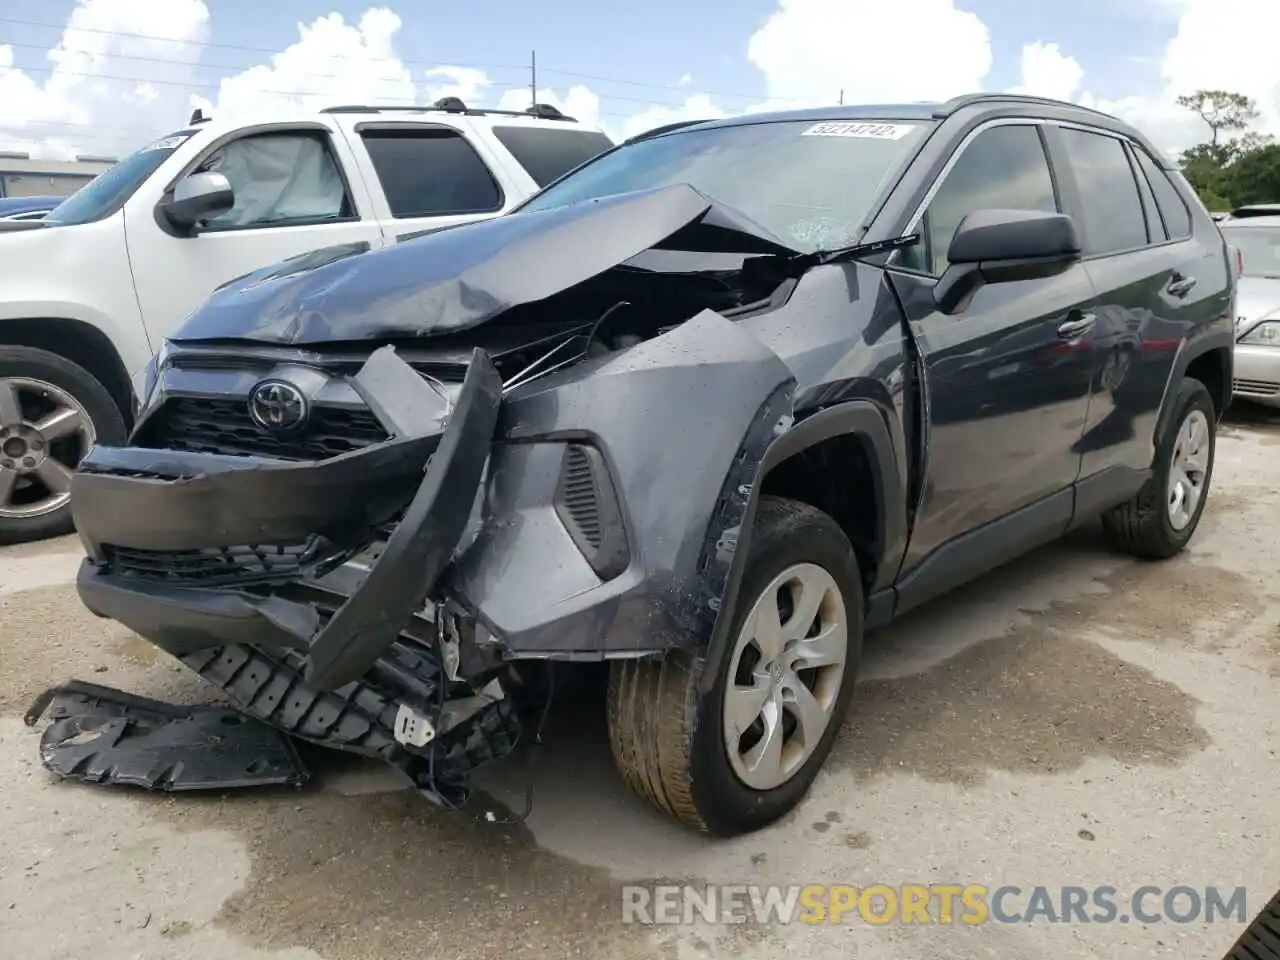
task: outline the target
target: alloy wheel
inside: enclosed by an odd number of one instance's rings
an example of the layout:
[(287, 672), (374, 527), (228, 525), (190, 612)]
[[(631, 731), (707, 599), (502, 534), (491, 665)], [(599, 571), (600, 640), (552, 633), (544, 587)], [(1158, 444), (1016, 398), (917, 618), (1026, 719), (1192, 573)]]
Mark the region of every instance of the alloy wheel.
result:
[(737, 637), (730, 662), (723, 716), (725, 745), (732, 770), (745, 786), (762, 791), (779, 787), (795, 776), (817, 747), (832, 720), (846, 665), (848, 646), (848, 618), (843, 596), (831, 573), (816, 564), (804, 563), (790, 566), (775, 577), (756, 598)]
[(82, 404), (64, 389), (46, 381), (28, 378), (0, 378), (0, 519), (28, 519), (53, 513), (68, 504), (74, 469), (96, 440), (93, 424)]

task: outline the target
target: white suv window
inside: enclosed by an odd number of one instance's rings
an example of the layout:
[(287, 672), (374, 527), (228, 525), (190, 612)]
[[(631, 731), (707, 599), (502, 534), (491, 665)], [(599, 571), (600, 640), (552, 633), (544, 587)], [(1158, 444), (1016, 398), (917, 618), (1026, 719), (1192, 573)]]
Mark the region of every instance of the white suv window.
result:
[(375, 127), (359, 131), (382, 186), (393, 218), (405, 218), (497, 212), (504, 202), (502, 190), (485, 162), (462, 134), (455, 130), (429, 127), (413, 129)]
[(208, 226), (217, 229), (308, 224), (326, 220), (338, 220), (351, 213), (342, 176), (322, 135), (308, 132), (258, 133), (234, 140), (216, 149), (198, 168), (202, 171), (217, 171), (227, 176), (235, 195), (235, 205), (230, 211), (208, 221)]

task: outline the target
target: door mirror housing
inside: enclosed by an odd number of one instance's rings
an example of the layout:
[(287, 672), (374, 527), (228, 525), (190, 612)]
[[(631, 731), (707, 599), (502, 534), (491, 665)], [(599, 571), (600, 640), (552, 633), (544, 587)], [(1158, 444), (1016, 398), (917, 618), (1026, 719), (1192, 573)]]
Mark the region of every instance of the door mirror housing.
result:
[(947, 252), (948, 267), (936, 284), (934, 294), (938, 309), (947, 314), (957, 313), (981, 285), (1046, 278), (1060, 273), (1080, 260), (1082, 249), (1073, 219), (1065, 214), (1034, 211), (992, 209), (976, 211), (965, 216), (956, 229)]
[(160, 212), (171, 225), (188, 234), (203, 221), (227, 212), (234, 206), (235, 196), (231, 184), (224, 174), (216, 172), (202, 172), (191, 174), (181, 179), (174, 187), (171, 196), (160, 203)]

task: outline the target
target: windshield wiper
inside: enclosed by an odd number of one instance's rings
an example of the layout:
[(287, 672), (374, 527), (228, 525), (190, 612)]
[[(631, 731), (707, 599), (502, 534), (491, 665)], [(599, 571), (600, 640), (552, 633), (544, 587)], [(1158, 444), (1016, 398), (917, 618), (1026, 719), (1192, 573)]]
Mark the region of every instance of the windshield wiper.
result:
[(915, 246), (921, 242), (921, 234), (915, 233), (878, 241), (800, 254), (791, 259), (791, 263), (804, 271), (816, 266), (859, 259), (870, 256)]

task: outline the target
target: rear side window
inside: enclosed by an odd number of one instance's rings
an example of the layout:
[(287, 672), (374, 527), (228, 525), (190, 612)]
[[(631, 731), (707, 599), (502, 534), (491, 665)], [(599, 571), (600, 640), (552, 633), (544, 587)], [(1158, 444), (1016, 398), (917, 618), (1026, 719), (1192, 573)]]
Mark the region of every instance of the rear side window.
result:
[(1166, 173), (1158, 167), (1152, 158), (1141, 149), (1135, 147), (1132, 151), (1142, 172), (1154, 193), (1158, 209), (1169, 238), (1175, 240), (1191, 237), (1191, 219), (1186, 203)]
[(984, 209), (1010, 209), (1049, 212), (1056, 212), (1058, 207), (1048, 161), (1037, 128), (1029, 125), (1003, 125), (981, 132), (961, 153), (927, 208), (923, 223), (924, 245), (902, 250), (901, 266), (940, 276), (948, 265), (946, 253), (956, 229), (967, 214)]
[(545, 186), (591, 158), (613, 147), (613, 143), (602, 133), (582, 129), (523, 126), (500, 126), (492, 128), (494, 135), (522, 166), (539, 187)]
[(1082, 203), (1084, 250), (1086, 256), (1116, 253), (1147, 246), (1148, 240), (1142, 204), (1136, 181), (1122, 142), (1113, 137), (1067, 128), (1060, 131), (1073, 168)]
[(385, 194), (393, 217), (402, 218), (494, 212), (502, 208), (502, 192), (487, 165), (460, 133), (445, 129), (387, 130), (362, 130), (361, 135)]

